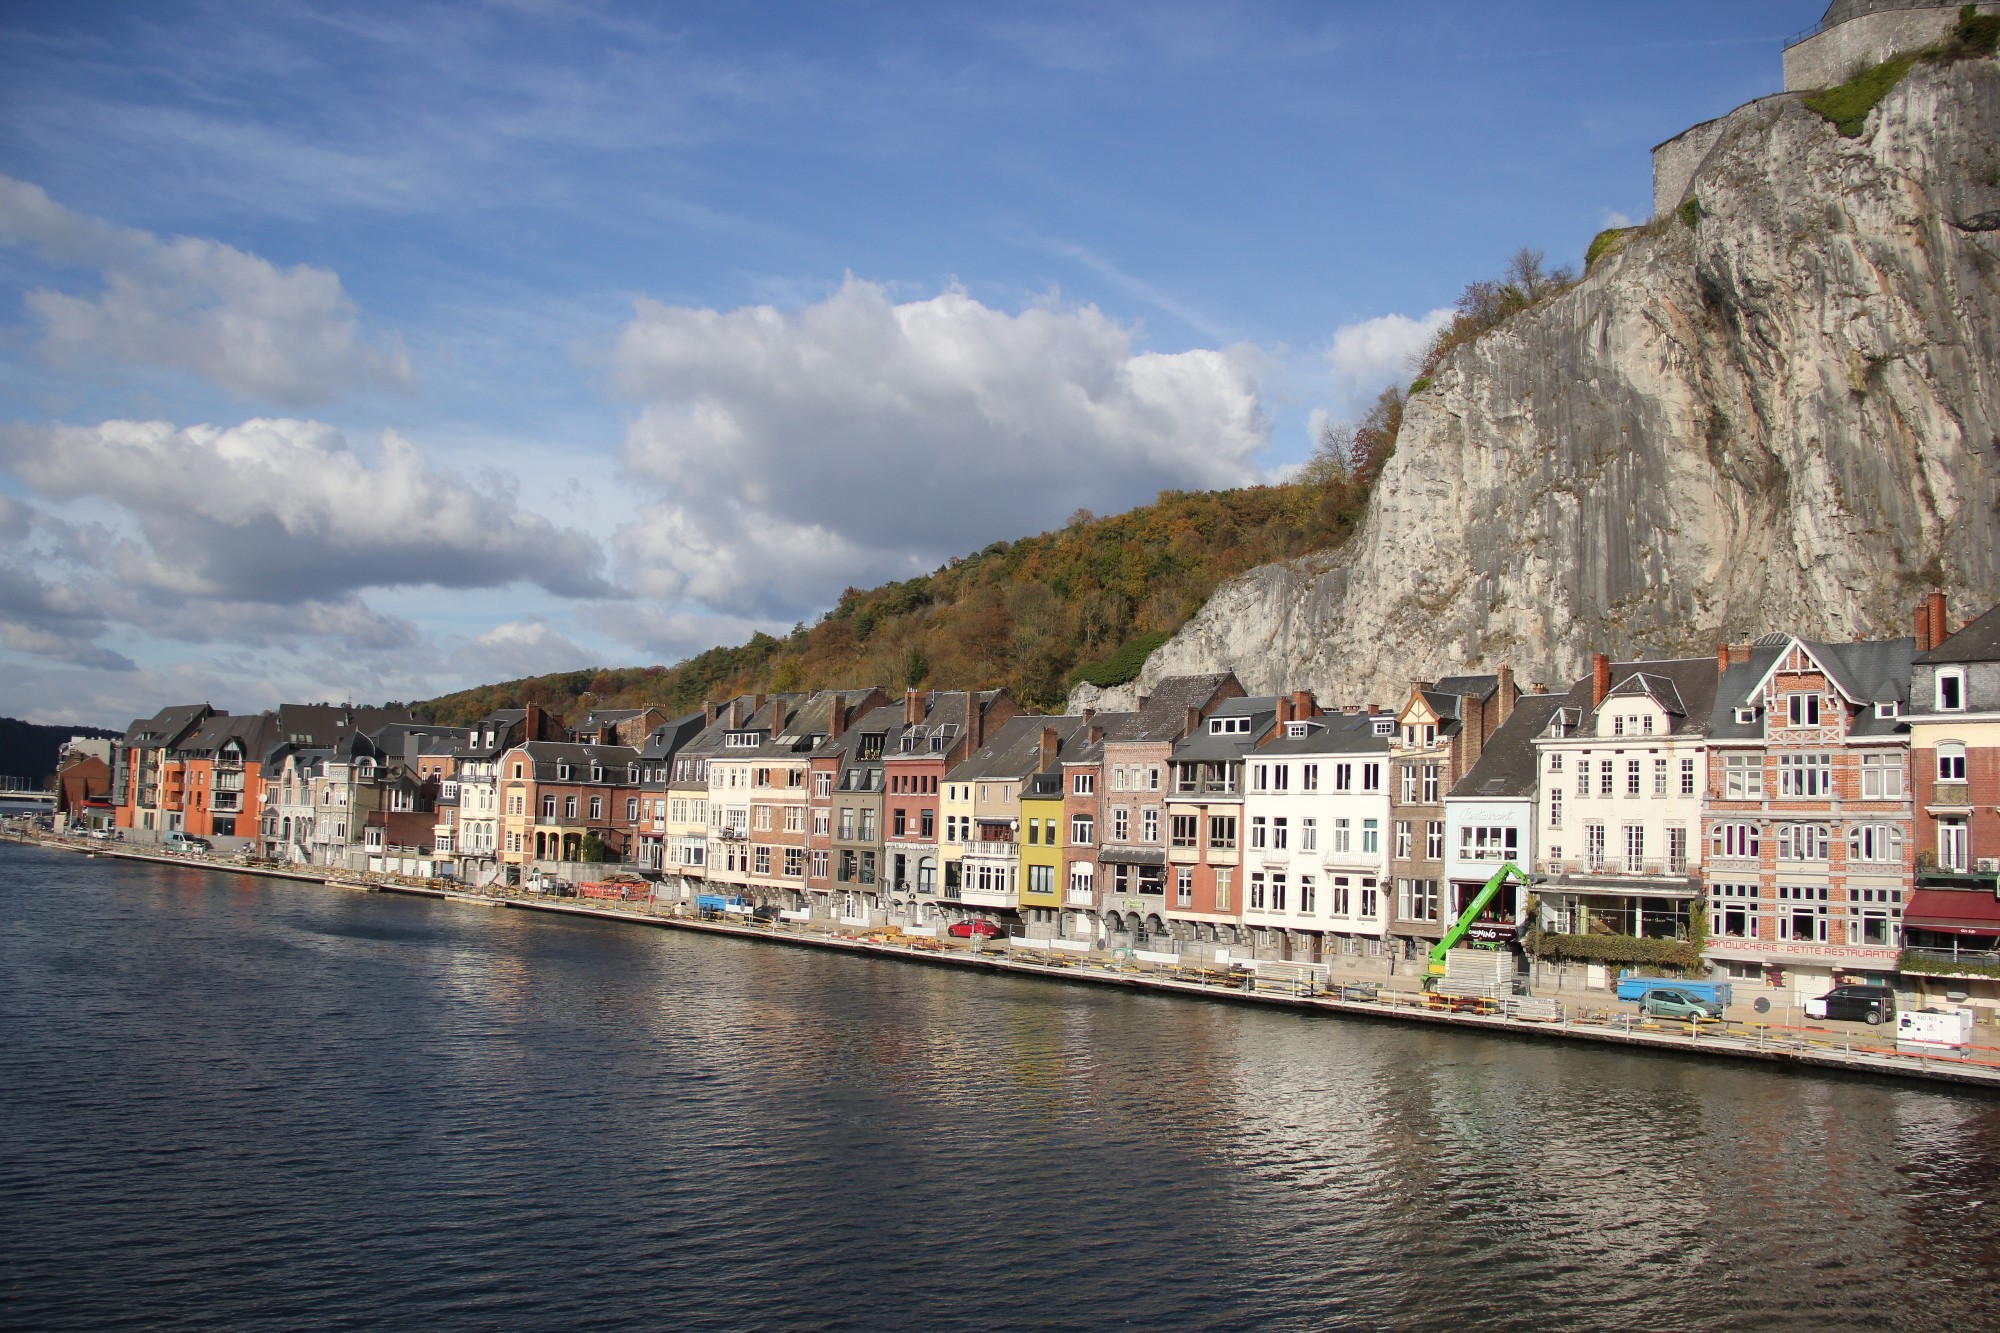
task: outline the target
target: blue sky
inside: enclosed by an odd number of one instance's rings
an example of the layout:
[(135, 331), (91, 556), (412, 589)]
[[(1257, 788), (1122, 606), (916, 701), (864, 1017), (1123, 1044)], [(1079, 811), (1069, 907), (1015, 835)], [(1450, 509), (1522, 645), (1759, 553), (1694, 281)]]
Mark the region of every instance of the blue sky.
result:
[(1650, 145), (1779, 86), (1781, 39), (1816, 20), (1818, 3), (1089, 5), (111, 4), (14, 2), (0, 19), (0, 713), (108, 724), (180, 699), (248, 710), (286, 699), (406, 698), (530, 671), (660, 661), (814, 616), (846, 585), (908, 575), (987, 542), (1141, 502), (1163, 488), (1267, 480), (1305, 455), (1319, 414), (1348, 419), (1405, 365), (1437, 311), (1524, 244), (1572, 264), (1597, 229), (1648, 215)]

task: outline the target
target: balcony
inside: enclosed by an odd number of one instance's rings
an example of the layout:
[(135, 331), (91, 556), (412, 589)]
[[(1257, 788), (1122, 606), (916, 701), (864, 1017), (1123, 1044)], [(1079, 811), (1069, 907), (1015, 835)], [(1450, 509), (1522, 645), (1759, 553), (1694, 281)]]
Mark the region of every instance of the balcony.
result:
[(1899, 960), (1899, 970), (1909, 974), (1955, 977), (1975, 977), (2000, 978), (2000, 951), (1909, 946), (1902, 950)]
[(243, 773), (239, 771), (219, 771), (214, 774), (214, 789), (218, 792), (242, 792), (244, 785)]
[(214, 794), (211, 806), (213, 812), (221, 814), (239, 813), (242, 809), (241, 792), (219, 791)]

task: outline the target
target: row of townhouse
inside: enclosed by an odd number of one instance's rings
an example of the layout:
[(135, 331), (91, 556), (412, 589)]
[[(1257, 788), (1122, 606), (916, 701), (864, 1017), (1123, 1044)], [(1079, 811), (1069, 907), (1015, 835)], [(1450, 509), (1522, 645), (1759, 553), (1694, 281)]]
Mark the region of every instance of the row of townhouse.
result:
[(611, 860), (662, 878), (685, 895), (714, 890), (850, 923), (940, 925), (980, 916), (1026, 935), (1175, 950), (1235, 949), (1277, 959), (1416, 958), (1449, 928), (1503, 863), (1534, 873), (1486, 907), (1485, 936), (1703, 938), (1709, 962), (1733, 978), (1815, 993), (1830, 979), (1937, 973), (1976, 989), (1978, 971), (2000, 963), (2000, 609), (1950, 633), (1941, 595), (1918, 606), (1909, 638), (1834, 644), (1778, 633), (1695, 658), (1593, 660), (1591, 673), (1559, 693), (1520, 691), (1508, 670), (1415, 682), (1398, 707), (1324, 708), (1307, 692), (1251, 697), (1230, 673), (1165, 679), (1130, 711), (1042, 717), (1000, 692), (844, 690), (738, 696), (671, 720), (655, 709), (597, 711), (572, 728), (535, 706), (499, 711), (467, 728), (437, 728), (402, 712), (293, 706), (244, 719), (189, 705), (134, 724), (114, 753), (112, 793), (120, 826), (250, 838), (265, 855), (326, 865), (368, 857), (489, 884)]

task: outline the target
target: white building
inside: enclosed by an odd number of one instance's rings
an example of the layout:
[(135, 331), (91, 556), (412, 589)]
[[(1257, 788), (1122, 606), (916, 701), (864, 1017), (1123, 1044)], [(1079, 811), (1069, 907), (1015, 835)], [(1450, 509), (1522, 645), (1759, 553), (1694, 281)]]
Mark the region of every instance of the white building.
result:
[(1661, 938), (1686, 938), (1690, 907), (1702, 898), (1700, 838), (1708, 736), (1718, 674), (1714, 657), (1612, 663), (1602, 654), (1595, 656), (1592, 675), (1577, 682), (1559, 702), (1535, 742), (1539, 757), (1536, 857), (1548, 881), (1541, 890), (1544, 929), (1557, 934), (1608, 934)]
[[(1447, 922), (1453, 922), (1498, 871), (1509, 862), (1529, 874), (1537, 865), (1537, 799), (1539, 792), (1537, 737), (1545, 730), (1564, 696), (1528, 693), (1517, 700), (1511, 715), (1487, 742), (1480, 758), (1446, 797), (1445, 884)], [(1528, 894), (1521, 884), (1508, 885), (1482, 915), (1482, 919), (1503, 924), (1510, 931), (1520, 922)]]
[(1298, 961), (1328, 961), (1337, 955), (1379, 954), (1387, 925), (1390, 791), (1387, 770), (1394, 720), (1388, 713), (1320, 713), (1294, 706), (1246, 760), (1244, 925), (1258, 945), (1289, 945), (1288, 956)]

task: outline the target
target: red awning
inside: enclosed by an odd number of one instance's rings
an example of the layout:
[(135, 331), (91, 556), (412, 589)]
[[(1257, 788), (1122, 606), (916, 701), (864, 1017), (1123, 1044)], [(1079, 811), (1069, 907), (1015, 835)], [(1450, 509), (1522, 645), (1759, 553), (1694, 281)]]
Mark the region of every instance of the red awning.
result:
[(1914, 891), (1904, 912), (1904, 924), (1909, 927), (1961, 934), (2000, 935), (2000, 901), (1991, 892), (1919, 888)]

